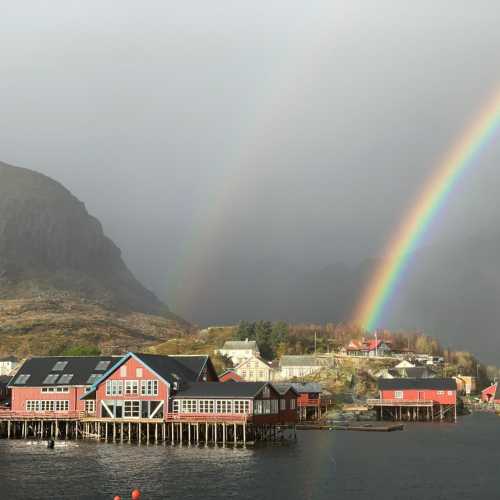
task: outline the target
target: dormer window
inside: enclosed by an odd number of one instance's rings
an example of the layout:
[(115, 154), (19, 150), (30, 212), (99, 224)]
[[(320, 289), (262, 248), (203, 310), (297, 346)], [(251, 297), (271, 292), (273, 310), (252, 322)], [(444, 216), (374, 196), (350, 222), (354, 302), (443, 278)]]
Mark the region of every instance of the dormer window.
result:
[(52, 371), (63, 371), (66, 367), (68, 363), (68, 361), (60, 361), (56, 362), (52, 369)]

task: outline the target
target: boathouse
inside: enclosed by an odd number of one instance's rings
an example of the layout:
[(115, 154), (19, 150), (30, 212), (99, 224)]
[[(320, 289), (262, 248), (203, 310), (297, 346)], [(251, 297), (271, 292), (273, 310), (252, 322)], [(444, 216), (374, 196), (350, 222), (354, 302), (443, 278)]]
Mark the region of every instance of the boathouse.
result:
[(449, 420), (456, 421), (457, 411), (457, 390), (456, 381), (452, 378), (396, 378), (392, 379), (379, 379), (379, 399), (368, 399), (368, 405), (377, 409), (379, 419), (402, 420), (416, 421), (421, 420)]
[(301, 421), (308, 421), (317, 420), (321, 417), (322, 409), (322, 402), (321, 398), (322, 388), (319, 383), (293, 383), (292, 386), (298, 395), (297, 403), (298, 407), (299, 419)]
[(94, 408), (91, 402), (82, 401), (81, 398), (90, 387), (120, 358), (111, 356), (81, 356), (71, 357), (57, 356), (55, 357), (34, 357), (25, 361), (8, 385), (11, 390), (11, 410), (16, 413), (51, 413), (55, 415), (62, 414), (69, 416), (76, 417), (79, 412), (93, 412)]

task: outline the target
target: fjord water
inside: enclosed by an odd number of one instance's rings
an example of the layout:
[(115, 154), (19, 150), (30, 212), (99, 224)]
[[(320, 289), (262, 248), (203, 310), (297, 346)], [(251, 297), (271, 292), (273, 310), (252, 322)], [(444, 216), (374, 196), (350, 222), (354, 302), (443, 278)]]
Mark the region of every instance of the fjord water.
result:
[(120, 445), (86, 442), (68, 442), (48, 451), (45, 446), (24, 441), (0, 441), (0, 499), (111, 499), (117, 493), (128, 499), (132, 487), (139, 487), (143, 493), (142, 499), (206, 499), (233, 498), (266, 500), (293, 499), (453, 499), (498, 498), (500, 489), (500, 418), (491, 414), (476, 414), (460, 419), (457, 424), (409, 424), (405, 431), (391, 433), (299, 431), (297, 443), (281, 446), (269, 445), (252, 448), (227, 448), (150, 445)]

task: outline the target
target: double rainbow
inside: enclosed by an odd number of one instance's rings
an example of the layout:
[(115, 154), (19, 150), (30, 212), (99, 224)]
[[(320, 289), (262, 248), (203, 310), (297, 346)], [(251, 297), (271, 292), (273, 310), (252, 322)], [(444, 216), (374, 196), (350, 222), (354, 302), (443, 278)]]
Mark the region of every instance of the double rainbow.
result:
[(363, 292), (354, 314), (354, 322), (369, 332), (378, 326), (382, 314), (414, 252), (418, 246), (434, 218), (450, 195), (462, 174), (471, 166), (485, 144), (492, 138), (500, 124), (500, 90), (487, 105), (443, 159), (419, 196), (415, 204), (404, 219), (390, 243), (387, 247), (380, 265), (375, 271)]

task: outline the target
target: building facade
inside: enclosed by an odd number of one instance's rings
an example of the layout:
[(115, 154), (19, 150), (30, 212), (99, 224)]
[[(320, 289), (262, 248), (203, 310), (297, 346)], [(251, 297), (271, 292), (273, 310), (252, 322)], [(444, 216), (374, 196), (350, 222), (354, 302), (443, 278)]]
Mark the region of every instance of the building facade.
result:
[(274, 371), (270, 365), (261, 358), (257, 356), (252, 356), (242, 362), (234, 368), (234, 372), (244, 381), (254, 382), (257, 381), (270, 381), (274, 380)]
[(216, 352), (230, 359), (235, 366), (250, 358), (255, 357), (260, 357), (260, 352), (256, 341), (252, 341), (247, 339), (244, 341), (226, 341), (223, 347)]

